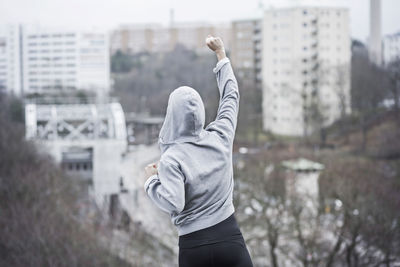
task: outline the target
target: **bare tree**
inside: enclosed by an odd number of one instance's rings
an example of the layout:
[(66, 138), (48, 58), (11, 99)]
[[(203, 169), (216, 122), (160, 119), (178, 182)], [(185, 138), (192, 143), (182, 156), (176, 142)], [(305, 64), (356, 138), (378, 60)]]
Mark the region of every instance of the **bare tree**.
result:
[(390, 83), (389, 87), (394, 101), (394, 108), (397, 119), (399, 119), (400, 117), (400, 106), (399, 102), (400, 96), (400, 58), (389, 63), (387, 67), (386, 68), (389, 75), (389, 79)]
[(354, 41), (352, 51), (352, 64), (351, 87), (351, 91), (352, 111), (356, 113), (359, 119), (360, 128), (362, 129), (362, 134), (361, 151), (365, 151), (367, 144), (367, 133), (369, 126), (369, 121), (376, 113), (380, 104), (384, 98), (385, 93), (384, 82), (384, 72), (380, 68), (369, 61), (367, 50), (361, 42)]

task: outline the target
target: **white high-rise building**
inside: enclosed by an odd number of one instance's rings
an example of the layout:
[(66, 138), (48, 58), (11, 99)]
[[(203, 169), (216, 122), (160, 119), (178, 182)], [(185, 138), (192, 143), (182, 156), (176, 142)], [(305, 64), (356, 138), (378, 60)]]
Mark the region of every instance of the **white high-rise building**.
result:
[(15, 95), (20, 95), (22, 90), (21, 77), (21, 57), (20, 50), (21, 42), (20, 27), (17, 25), (0, 25), (0, 92), (8, 92)]
[(46, 29), (35, 27), (27, 27), (23, 29), (23, 43), (22, 47), (23, 67), (23, 86), (25, 94), (36, 93), (56, 93), (61, 91), (66, 92), (76, 90), (81, 90), (94, 91), (98, 93), (108, 92), (110, 88), (110, 64), (109, 54), (108, 37), (106, 33), (98, 32), (83, 32), (54, 29)]
[(384, 36), (383, 41), (383, 57), (384, 65), (388, 65), (391, 62), (396, 60), (400, 60), (400, 30), (399, 32), (392, 34)]
[(382, 45), (381, 22), (381, 0), (370, 0), (370, 25), (369, 48), (369, 56), (371, 61), (380, 66), (382, 63)]
[(276, 134), (297, 136), (306, 135), (320, 127), (329, 125), (345, 113), (350, 112), (350, 70), (351, 46), (349, 28), (349, 14), (348, 9), (327, 7), (296, 7), (281, 9), (270, 9), (265, 12), (263, 19), (262, 63), (263, 101), (263, 129)]

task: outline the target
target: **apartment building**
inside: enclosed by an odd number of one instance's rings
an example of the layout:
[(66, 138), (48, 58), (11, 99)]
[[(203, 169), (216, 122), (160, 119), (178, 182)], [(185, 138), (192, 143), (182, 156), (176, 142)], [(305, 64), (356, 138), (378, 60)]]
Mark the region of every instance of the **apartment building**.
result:
[(142, 24), (122, 25), (111, 34), (111, 52), (112, 54), (119, 50), (125, 53), (133, 54), (143, 52), (164, 52), (171, 51), (178, 44), (183, 45), (189, 49), (201, 52), (206, 51), (204, 39), (209, 34), (217, 35), (222, 37), (227, 47), (230, 47), (231, 33), (230, 24), (213, 24), (197, 22), (192, 23), (174, 23), (168, 27), (158, 24)]
[(113, 55), (116, 51), (120, 51), (126, 53), (133, 54), (146, 51), (149, 52), (153, 52), (158, 51), (163, 52), (169, 50), (169, 33), (168, 29), (164, 28), (160, 25), (156, 24), (130, 24), (128, 25), (122, 25), (116, 30), (111, 33), (111, 41), (110, 39), (111, 52)]
[(2, 25), (0, 29), (0, 87), (4, 91), (10, 92), (16, 95), (43, 94), (67, 92), (78, 90), (94, 91), (96, 93), (107, 93), (110, 88), (110, 65), (108, 35), (102, 32), (84, 32), (61, 29), (50, 29), (36, 26)]
[(23, 27), (22, 40), (23, 84), (24, 94), (39, 93), (57, 93), (61, 91), (66, 92), (76, 90), (98, 91), (107, 92), (110, 88), (110, 66), (108, 38), (107, 33), (97, 32), (83, 32), (54, 29), (47, 29), (36, 27)]
[(383, 57), (384, 65), (386, 66), (391, 62), (396, 60), (400, 60), (400, 31), (396, 33), (384, 36), (383, 41)]
[(8, 92), (15, 95), (20, 95), (22, 88), (21, 63), (21, 59), (20, 48), (21, 44), (20, 27), (17, 25), (0, 25), (0, 92)]
[(233, 65), (234, 65), (236, 74), (241, 82), (243, 87), (254, 87), (261, 90), (261, 77), (262, 79), (261, 68), (262, 63), (261, 61), (262, 55), (261, 51), (262, 45), (261, 46), (262, 34), (262, 20), (258, 19), (254, 19), (250, 20), (240, 20), (232, 22), (232, 28), (231, 53), (230, 57)]
[(297, 136), (306, 135), (322, 126), (327, 126), (336, 120), (345, 112), (350, 112), (350, 68), (351, 46), (349, 30), (349, 11), (344, 8), (320, 7), (296, 7), (281, 9), (270, 9), (264, 12), (262, 26), (263, 30), (262, 39), (263, 123), (264, 130), (276, 134)]

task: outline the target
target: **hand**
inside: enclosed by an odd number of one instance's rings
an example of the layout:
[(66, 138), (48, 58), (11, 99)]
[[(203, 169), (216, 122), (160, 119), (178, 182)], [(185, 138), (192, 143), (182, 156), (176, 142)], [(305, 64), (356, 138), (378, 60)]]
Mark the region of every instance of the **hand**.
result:
[(206, 39), (206, 43), (209, 48), (217, 54), (218, 60), (220, 60), (226, 57), (224, 45), (220, 37), (214, 37), (210, 35), (208, 35)]
[(155, 163), (154, 163), (147, 165), (145, 168), (145, 170), (146, 178), (148, 178), (153, 175), (158, 174), (157, 164)]

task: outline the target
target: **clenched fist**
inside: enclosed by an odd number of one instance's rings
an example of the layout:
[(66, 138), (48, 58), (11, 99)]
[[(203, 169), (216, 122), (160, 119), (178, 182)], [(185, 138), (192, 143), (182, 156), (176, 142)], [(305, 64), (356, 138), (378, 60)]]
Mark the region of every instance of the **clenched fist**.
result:
[(214, 37), (210, 35), (208, 35), (206, 39), (206, 43), (209, 48), (217, 54), (218, 60), (220, 60), (226, 57), (225, 50), (223, 42), (220, 37)]
[(154, 163), (147, 165), (145, 168), (145, 170), (146, 178), (148, 178), (153, 175), (158, 174), (157, 164), (155, 163)]

